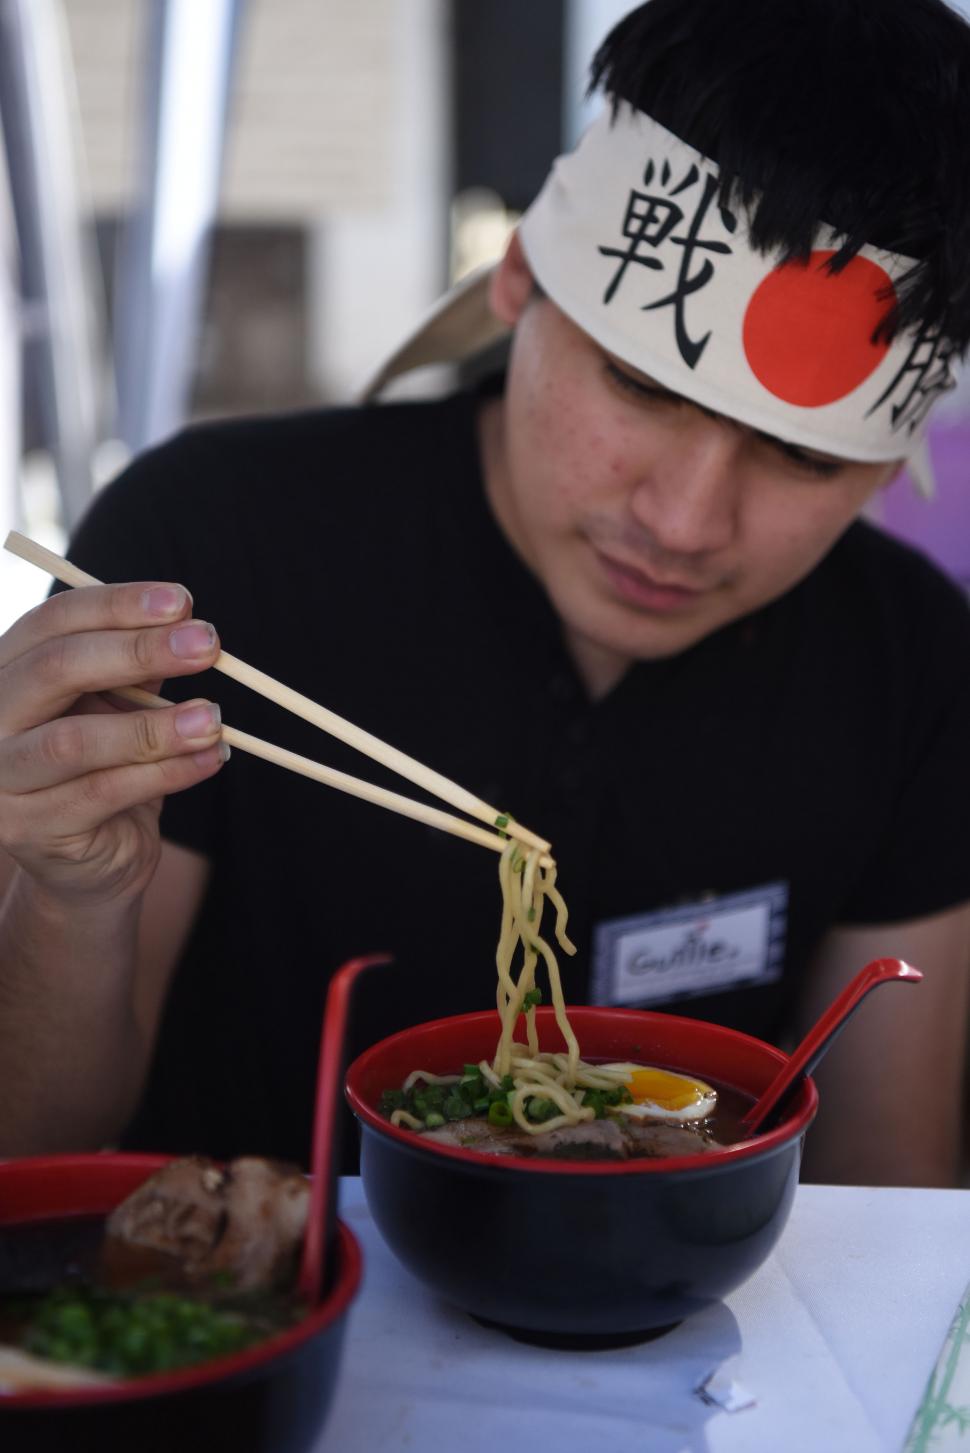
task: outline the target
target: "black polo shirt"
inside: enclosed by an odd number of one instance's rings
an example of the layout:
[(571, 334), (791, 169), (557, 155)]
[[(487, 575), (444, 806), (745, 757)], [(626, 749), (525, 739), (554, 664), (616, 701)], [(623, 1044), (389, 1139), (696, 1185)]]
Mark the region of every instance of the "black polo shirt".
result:
[[(963, 839), (970, 803), (970, 621), (962, 595), (921, 557), (864, 524), (854, 525), (810, 577), (779, 601), (670, 660), (638, 663), (603, 701), (591, 702), (564, 647), (557, 616), (494, 522), (483, 493), (475, 431), (475, 396), (197, 427), (142, 458), (99, 496), (71, 547), (72, 559), (103, 579), (177, 579), (193, 590), (196, 614), (217, 624), (224, 647), (504, 808), (552, 840), (578, 955), (560, 960), (568, 1002), (589, 997), (591, 952), (605, 926), (670, 907), (781, 885), (784, 907), (775, 924), (777, 977), (732, 991), (680, 999), (685, 979), (674, 963), (668, 1002), (683, 1011), (777, 1038), (814, 946), (833, 923), (903, 921), (970, 898), (970, 857)], [(390, 949), (398, 960), (367, 1007), (362, 1040), (414, 1021), (494, 1004), (499, 905), (497, 856), (237, 752), (215, 780), (166, 801), (163, 833), (212, 859), (213, 884), (171, 991), (145, 1100), (125, 1143), (150, 1149), (272, 1153), (305, 1160), (321, 1009), (329, 975), (350, 955)], [(170, 696), (211, 695), (234, 726), (415, 797), (421, 791), (225, 677), (210, 672), (167, 687)]]

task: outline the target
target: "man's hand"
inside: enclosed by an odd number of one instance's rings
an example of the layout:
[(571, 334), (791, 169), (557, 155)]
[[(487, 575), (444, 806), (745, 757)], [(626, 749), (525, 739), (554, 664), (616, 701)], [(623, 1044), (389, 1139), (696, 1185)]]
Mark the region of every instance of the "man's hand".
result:
[(190, 619), (191, 597), (180, 585), (148, 583), (86, 587), (56, 595), (20, 619), (0, 639), (0, 843), (40, 890), (60, 903), (92, 906), (142, 894), (151, 878), (159, 855), (158, 818), (163, 797), (211, 777), (223, 765), (218, 708), (202, 700), (164, 709), (132, 710), (110, 703), (99, 694), (121, 686), (146, 685), (155, 691), (165, 678), (196, 673), (212, 665), (221, 647), (210, 625)]

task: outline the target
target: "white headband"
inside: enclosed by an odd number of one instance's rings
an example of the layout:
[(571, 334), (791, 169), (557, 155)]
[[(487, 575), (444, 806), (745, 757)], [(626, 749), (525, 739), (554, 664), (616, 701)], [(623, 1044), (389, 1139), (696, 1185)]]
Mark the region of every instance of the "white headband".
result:
[(824, 266), (841, 242), (832, 230), (821, 230), (808, 263), (781, 264), (751, 247), (745, 215), (718, 207), (718, 168), (651, 118), (623, 103), (613, 123), (608, 110), (590, 127), (576, 151), (556, 161), (542, 190), (522, 220), (519, 233), (531, 268), (547, 295), (603, 347), (679, 394), (787, 441), (859, 461), (890, 460), (907, 456), (922, 436), (930, 406), (952, 383), (948, 350), (937, 336), (900, 335), (888, 346), (870, 340), (893, 298), (885, 292), (915, 265), (908, 259), (866, 245), (837, 275)]
[[(519, 234), (531, 269), (544, 291), (567, 316), (608, 351), (672, 390), (730, 417), (789, 442), (860, 462), (908, 458), (918, 476), (926, 459), (923, 438), (930, 406), (954, 384), (949, 362), (956, 351), (938, 335), (921, 331), (873, 344), (872, 335), (891, 303), (893, 286), (915, 264), (909, 259), (867, 245), (834, 275), (825, 266), (842, 239), (822, 226), (808, 262), (785, 264), (752, 248), (745, 214), (718, 206), (718, 167), (648, 116), (621, 102), (614, 120), (608, 108), (588, 130), (575, 151), (557, 159), (541, 191), (522, 219)], [(371, 383), (372, 395), (394, 374), (432, 359), (458, 357), (492, 341), (504, 330), (488, 313), (483, 278), (472, 278), (447, 297)]]

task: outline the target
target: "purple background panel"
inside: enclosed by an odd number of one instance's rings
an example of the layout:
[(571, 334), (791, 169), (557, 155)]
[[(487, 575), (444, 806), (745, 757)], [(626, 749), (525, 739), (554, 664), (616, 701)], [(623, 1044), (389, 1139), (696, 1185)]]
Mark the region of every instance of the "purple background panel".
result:
[(905, 470), (883, 493), (876, 503), (876, 517), (887, 532), (919, 548), (956, 580), (970, 587), (970, 421), (960, 420), (930, 428), (929, 438), (937, 486), (935, 499), (927, 500), (920, 496)]

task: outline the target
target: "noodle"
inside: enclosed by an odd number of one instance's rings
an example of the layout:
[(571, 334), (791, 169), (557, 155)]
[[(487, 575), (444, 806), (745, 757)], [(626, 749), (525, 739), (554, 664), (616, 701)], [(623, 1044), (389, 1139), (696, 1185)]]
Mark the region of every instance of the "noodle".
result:
[[(589, 1064), (581, 1059), (578, 1041), (569, 1023), (555, 951), (540, 931), (546, 902), (552, 903), (556, 916), (553, 933), (560, 948), (571, 955), (577, 951), (567, 936), (567, 908), (556, 886), (556, 866), (542, 867), (540, 849), (527, 850), (511, 840), (500, 855), (499, 874), (502, 898), (501, 928), (496, 954), (498, 978), (496, 1000), (502, 1028), (493, 1059), (465, 1069), (477, 1072), (492, 1092), (506, 1090), (509, 1120), (531, 1136), (597, 1119), (597, 1098), (628, 1089), (632, 1074), (643, 1067), (631, 1063)], [(540, 1051), (534, 1009), (542, 996), (535, 980), (540, 960), (545, 967), (554, 1014), (566, 1051)], [(460, 1075), (435, 1075), (421, 1070), (412, 1072), (403, 1085), (405, 1093), (418, 1083), (453, 1086), (464, 1082)], [(392, 1123), (419, 1130), (445, 1121), (441, 1113), (421, 1119), (398, 1107), (390, 1115)], [(525, 1022), (525, 1041), (515, 1035), (521, 1017)]]
[(406, 1091), (419, 1081), (426, 1083), (449, 1084), (457, 1083), (461, 1077), (456, 1075), (437, 1075), (421, 1070), (417, 1070), (408, 1075), (403, 1087)]
[[(612, 1090), (627, 1084), (632, 1065), (588, 1065), (581, 1059), (577, 1040), (569, 1023), (555, 953), (540, 932), (545, 901), (550, 899), (556, 911), (555, 937), (560, 947), (570, 955), (577, 951), (566, 934), (567, 908), (555, 885), (556, 867), (541, 868), (539, 849), (525, 851), (512, 840), (502, 853), (498, 869), (503, 899), (502, 925), (496, 957), (498, 972), (497, 1003), (502, 1029), (488, 1081), (498, 1083), (508, 1074), (512, 1078), (514, 1093), (508, 1098), (513, 1120), (520, 1129), (535, 1134), (595, 1119), (595, 1108), (584, 1103), (586, 1089)], [(556, 1022), (566, 1046), (566, 1054), (539, 1051), (535, 1020), (535, 1001), (525, 1002), (535, 989), (536, 969), (540, 956), (545, 963)], [(526, 1113), (529, 1100), (551, 1102), (561, 1113), (535, 1120)], [(515, 1028), (524, 1009), (526, 1024), (526, 1043), (515, 1038)], [(513, 975), (512, 964), (521, 945), (523, 957), (517, 980)]]
[(424, 1129), (424, 1122), (404, 1109), (399, 1109), (394, 1111), (391, 1117), (391, 1123), (396, 1126), (404, 1126), (409, 1129), (420, 1131)]

